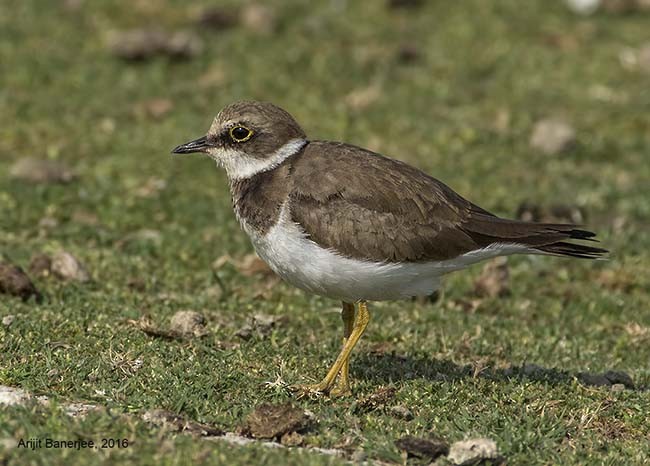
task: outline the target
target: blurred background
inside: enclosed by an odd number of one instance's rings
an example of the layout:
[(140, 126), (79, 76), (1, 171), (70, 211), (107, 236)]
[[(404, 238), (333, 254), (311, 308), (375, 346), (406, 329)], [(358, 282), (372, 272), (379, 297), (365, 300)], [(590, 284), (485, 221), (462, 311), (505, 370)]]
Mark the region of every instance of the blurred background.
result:
[[(227, 225), (226, 251), (242, 248), (245, 237), (235, 233), (223, 176), (206, 159), (169, 157), (169, 150), (177, 144), (204, 134), (216, 113), (226, 104), (243, 98), (273, 101), (293, 114), (312, 138), (344, 140), (406, 161), (445, 181), (460, 193), (502, 215), (515, 215), (525, 200), (542, 205), (569, 204), (603, 234), (611, 228), (627, 240), (640, 230), (628, 224), (648, 221), (650, 206), (644, 199), (650, 174), (649, 146), (650, 7), (642, 0), (529, 1), (524, 8), (515, 0), (446, 2), (432, 0), (239, 2), (103, 1), (68, 0), (53, 2), (3, 0), (0, 12), (1, 119), (2, 227), (33, 237), (45, 217), (58, 223), (46, 233), (52, 239), (81, 230), (101, 242), (133, 228), (158, 225), (181, 229), (186, 240), (202, 228)], [(45, 187), (52, 179), (25, 188), (10, 179), (21, 179), (19, 163), (24, 157), (59, 162), (69, 170), (71, 185)], [(90, 212), (104, 229), (69, 220)]]
[[(296, 382), (307, 365), (315, 377), (336, 351), (340, 331), (336, 303), (303, 294), (268, 277), (233, 216), (225, 175), (202, 156), (170, 156), (172, 147), (203, 135), (220, 108), (240, 98), (270, 101), (290, 111), (312, 139), (342, 140), (401, 159), (440, 179), (467, 198), (500, 215), (531, 220), (580, 222), (598, 233), (604, 247), (613, 251), (610, 261), (596, 263), (544, 258), (509, 258), (507, 271), (480, 268), (450, 277), (440, 302), (379, 304), (381, 324), (369, 331), (367, 348), (411, 355), (409, 361), (450, 360), (462, 376), (468, 363), (504, 368), (530, 361), (574, 372), (623, 367), (640, 386), (649, 382), (650, 284), (650, 3), (646, 0), (460, 0), (306, 1), (0, 0), (0, 250), (4, 263), (21, 267), (32, 284), (0, 286), (0, 291), (25, 297), (26, 302), (0, 294), (0, 312), (16, 318), (3, 327), (1, 382), (70, 397), (106, 401), (122, 407), (165, 406), (232, 426), (257, 395), (255, 389), (284, 363), (286, 378)], [(210, 336), (197, 345), (205, 351), (203, 365), (193, 365), (183, 356), (175, 367), (176, 347), (138, 333), (124, 322), (147, 315), (162, 322), (184, 307), (199, 310), (207, 319)], [(231, 372), (243, 395), (214, 410), (223, 399), (198, 396), (181, 382), (191, 372), (197, 387), (213, 378), (212, 366)], [(273, 341), (237, 334), (255, 312), (287, 316), (292, 320)], [(367, 369), (357, 367), (362, 393), (378, 383), (403, 378), (406, 372), (387, 368), (371, 352), (364, 356)], [(103, 358), (110, 341), (117, 352), (142, 361), (147, 373), (128, 372), (140, 382), (122, 391), (125, 375)], [(250, 366), (242, 367), (216, 350), (222, 343)], [(69, 362), (94, 357), (99, 361), (92, 373)], [(410, 365), (410, 384), (417, 384), (424, 365)], [(57, 352), (42, 343), (62, 340), (68, 347)], [(650, 435), (636, 417), (635, 432)], [(30, 297), (39, 294), (45, 299), (38, 307)], [(436, 400), (417, 402), (434, 410)], [(488, 431), (499, 416), (482, 424)], [(504, 447), (528, 441), (521, 436)], [(479, 399), (465, 406), (474, 413)], [(301, 349), (283, 354), (278, 348)]]

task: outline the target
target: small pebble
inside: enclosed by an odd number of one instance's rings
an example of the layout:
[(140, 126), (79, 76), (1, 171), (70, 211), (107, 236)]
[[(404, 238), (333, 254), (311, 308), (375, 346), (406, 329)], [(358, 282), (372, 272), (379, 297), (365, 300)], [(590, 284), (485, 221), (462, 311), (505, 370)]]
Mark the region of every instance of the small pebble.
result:
[(503, 462), (499, 455), (496, 443), (493, 440), (485, 438), (476, 438), (453, 443), (449, 449), (448, 460), (453, 464), (457, 466), (463, 466), (476, 465), (483, 461), (491, 461), (491, 464), (498, 464)]
[(261, 3), (251, 3), (242, 9), (240, 19), (243, 26), (248, 29), (258, 34), (269, 35), (275, 31), (277, 27), (277, 17), (274, 9)]
[(587, 16), (592, 14), (597, 11), (601, 4), (601, 0), (566, 0), (568, 7), (574, 12), (578, 14)]
[(52, 256), (52, 260), (51, 267), (52, 273), (62, 279), (84, 283), (90, 281), (90, 274), (86, 268), (77, 258), (67, 251), (60, 251)]
[(6, 327), (8, 327), (14, 322), (15, 318), (15, 316), (13, 315), (7, 315), (2, 318), (2, 325)]
[(556, 155), (567, 151), (576, 145), (576, 134), (574, 129), (567, 123), (561, 120), (549, 118), (538, 121), (534, 126), (530, 140), (531, 147), (547, 155)]

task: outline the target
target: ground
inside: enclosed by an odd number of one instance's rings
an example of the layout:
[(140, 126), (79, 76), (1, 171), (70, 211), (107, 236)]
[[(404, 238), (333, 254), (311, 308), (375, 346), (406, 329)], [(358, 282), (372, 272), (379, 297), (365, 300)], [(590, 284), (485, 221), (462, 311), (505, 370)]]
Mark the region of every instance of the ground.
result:
[[(440, 436), (450, 442), (476, 437), (492, 438), (509, 464), (643, 464), (650, 455), (650, 267), (650, 204), (648, 200), (650, 136), (648, 75), (633, 54), (650, 38), (650, 14), (605, 12), (582, 18), (560, 2), (510, 0), (449, 2), (268, 2), (270, 10), (249, 11), (241, 24), (237, 2), (220, 3), (223, 24), (215, 28), (197, 23), (201, 1), (10, 1), (0, 14), (0, 253), (27, 271), (32, 255), (66, 250), (86, 265), (92, 279), (85, 283), (29, 274), (43, 297), (42, 303), (0, 294), (0, 316), (15, 319), (0, 328), (0, 384), (49, 397), (50, 404), (27, 403), (0, 410), (0, 459), (11, 464), (95, 464), (109, 460), (135, 464), (180, 464), (203, 460), (225, 464), (337, 464), (353, 457), (398, 464), (407, 461), (394, 442), (403, 436)], [(510, 294), (477, 299), (473, 284), (482, 266), (448, 277), (440, 300), (371, 304), (372, 321), (352, 360), (353, 399), (293, 399), (282, 383), (311, 382), (323, 376), (340, 345), (339, 303), (306, 294), (240, 266), (252, 249), (231, 211), (225, 176), (207, 158), (170, 156), (173, 146), (203, 135), (220, 107), (241, 97), (271, 101), (291, 111), (311, 138), (348, 141), (412, 163), (487, 209), (512, 218), (525, 200), (545, 208), (558, 204), (576, 212), (612, 253), (609, 260), (599, 262), (537, 257), (509, 258)], [(155, 427), (141, 419), (145, 411), (158, 407), (236, 433), (258, 404), (289, 402), (311, 413), (314, 420), (303, 434), (303, 448), (270, 449), (258, 443), (236, 446)], [(162, 54), (132, 62), (111, 51), (111, 31), (154, 27), (162, 31), (191, 30), (204, 43), (185, 60)], [(207, 318), (206, 336), (181, 339), (151, 336), (132, 323), (145, 316), (162, 328), (178, 310), (194, 310)], [(29, 182), (9, 174), (17, 160), (27, 157), (60, 161), (77, 174), (69, 183)], [(130, 446), (103, 450), (19, 449), (11, 441), (46, 436), (63, 439), (128, 438)], [(536, 121), (546, 118), (564, 121), (575, 130), (575, 143), (550, 154), (529, 145)], [(610, 371), (625, 371), (636, 386), (618, 391), (585, 383), (580, 374)], [(63, 415), (62, 404), (81, 401), (106, 407), (80, 419)], [(264, 331), (243, 329), (256, 314), (285, 317)], [(390, 398), (370, 407), (362, 402), (382, 387), (392, 388)], [(311, 447), (337, 448), (348, 456), (338, 458), (310, 451)], [(396, 414), (395, 405), (412, 413), (412, 419)]]

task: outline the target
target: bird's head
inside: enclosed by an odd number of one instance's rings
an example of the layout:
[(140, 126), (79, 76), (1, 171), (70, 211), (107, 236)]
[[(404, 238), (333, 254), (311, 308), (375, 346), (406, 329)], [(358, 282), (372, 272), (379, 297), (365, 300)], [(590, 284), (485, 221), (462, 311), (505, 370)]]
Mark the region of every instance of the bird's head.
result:
[(240, 101), (229, 105), (219, 112), (205, 136), (176, 147), (172, 152), (176, 154), (205, 153), (226, 169), (227, 175), (231, 180), (249, 178), (257, 173), (269, 170), (302, 149), (307, 142), (305, 133), (291, 115), (284, 110), (270, 103), (253, 101)]

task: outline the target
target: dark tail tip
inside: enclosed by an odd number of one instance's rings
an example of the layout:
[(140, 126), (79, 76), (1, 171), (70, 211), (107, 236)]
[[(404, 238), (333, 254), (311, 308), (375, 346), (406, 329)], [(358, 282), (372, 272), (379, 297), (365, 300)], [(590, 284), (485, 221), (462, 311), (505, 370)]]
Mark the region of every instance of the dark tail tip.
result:
[[(542, 246), (535, 248), (545, 253), (556, 255), (587, 259), (596, 259), (603, 258), (609, 251), (604, 249), (562, 241)], [(588, 238), (579, 238), (583, 240)]]
[(586, 240), (591, 241), (597, 241), (597, 240), (593, 238), (597, 235), (596, 234), (592, 232), (585, 230), (577, 229), (573, 229), (568, 232), (570, 236), (570, 239)]

